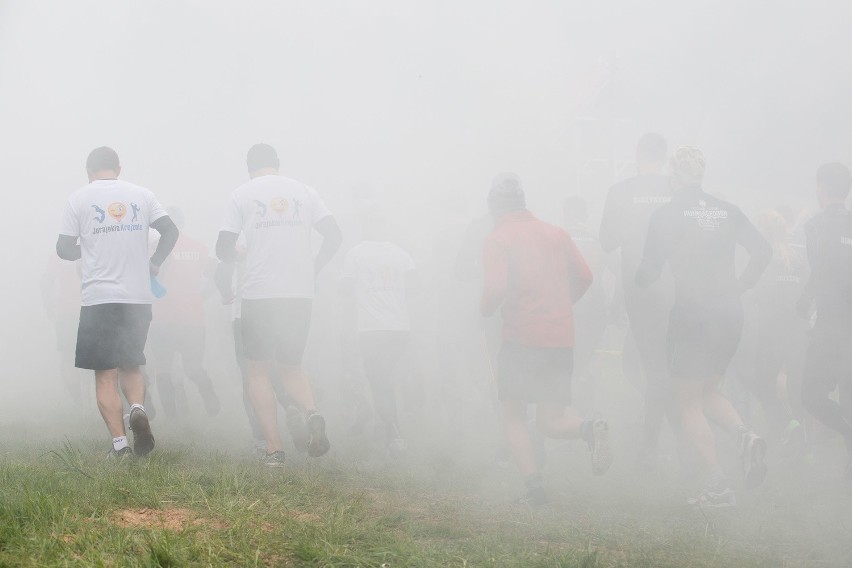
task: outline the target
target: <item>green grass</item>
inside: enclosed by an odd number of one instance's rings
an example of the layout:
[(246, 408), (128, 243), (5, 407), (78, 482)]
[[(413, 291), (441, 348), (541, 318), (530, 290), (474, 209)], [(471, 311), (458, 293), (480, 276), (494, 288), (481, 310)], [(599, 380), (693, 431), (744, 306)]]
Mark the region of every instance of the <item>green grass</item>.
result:
[(667, 478), (637, 480), (627, 463), (618, 464), (605, 478), (592, 478), (582, 446), (552, 446), (546, 480), (554, 504), (535, 510), (510, 504), (522, 486), (515, 472), (492, 467), (483, 455), (457, 460), (423, 450), (403, 464), (358, 460), (342, 451), (317, 461), (294, 456), (285, 470), (265, 470), (239, 453), (208, 452), (164, 435), (149, 460), (105, 461), (103, 443), (94, 424), (64, 441), (48, 437), (23, 443), (16, 428), (0, 429), (0, 566), (508, 566), (531, 567), (692, 566), (844, 566), (852, 559), (850, 489), (821, 478), (803, 484), (803, 472), (790, 467), (778, 473), (758, 493), (742, 495), (739, 509), (705, 515), (681, 506), (687, 489)]

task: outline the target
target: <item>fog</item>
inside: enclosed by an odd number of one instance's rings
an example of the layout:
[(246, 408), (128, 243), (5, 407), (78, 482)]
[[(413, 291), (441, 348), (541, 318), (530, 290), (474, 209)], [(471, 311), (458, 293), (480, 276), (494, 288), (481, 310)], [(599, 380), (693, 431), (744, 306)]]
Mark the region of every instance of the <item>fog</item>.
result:
[[(562, 200), (573, 193), (589, 200), (590, 226), (597, 227), (608, 186), (634, 173), (633, 156), (636, 140), (646, 130), (664, 134), (671, 149), (686, 143), (702, 148), (707, 159), (706, 188), (741, 206), (749, 215), (776, 205), (815, 209), (814, 173), (820, 162), (849, 162), (852, 155), (852, 43), (849, 39), (852, 10), (849, 3), (670, 1), (555, 2), (451, 1), (393, 2), (51, 1), (0, 0), (0, 182), (6, 199), (4, 313), (0, 326), (4, 356), (0, 378), (0, 413), (6, 423), (39, 412), (58, 412), (70, 405), (60, 386), (53, 325), (46, 317), (37, 285), (55, 245), (62, 208), (69, 194), (86, 183), (84, 162), (91, 148), (109, 144), (122, 156), (122, 179), (150, 188), (164, 205), (181, 206), (188, 218), (184, 231), (213, 248), (227, 195), (246, 180), (245, 153), (253, 143), (266, 142), (277, 148), (284, 174), (314, 186), (341, 223), (347, 243), (322, 277), (306, 364), (330, 409), (346, 407), (335, 391), (342, 370), (333, 366), (335, 321), (315, 321), (334, 311), (319, 304), (340, 302), (333, 291), (345, 250), (360, 239), (352, 222), (354, 191), (369, 191), (388, 217), (395, 238), (422, 267), (430, 267), (433, 238), (439, 229), (486, 214), (485, 198), (494, 175), (511, 170), (522, 178), (529, 208), (542, 219), (561, 225)], [(207, 301), (208, 367), (236, 429), (250, 436), (239, 402), (239, 378), (231, 358), (229, 312), (213, 294)], [(606, 396), (613, 393), (638, 416), (638, 395), (614, 392), (623, 381), (598, 392), (603, 408), (615, 409)], [(427, 376), (435, 364), (427, 360), (419, 367)]]

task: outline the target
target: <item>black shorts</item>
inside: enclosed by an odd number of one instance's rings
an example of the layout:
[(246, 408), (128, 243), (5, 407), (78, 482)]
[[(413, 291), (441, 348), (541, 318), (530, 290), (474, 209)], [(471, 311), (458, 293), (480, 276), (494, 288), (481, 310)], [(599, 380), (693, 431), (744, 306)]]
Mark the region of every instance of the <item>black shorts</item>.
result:
[(258, 361), (269, 361), (273, 360), (286, 365), (300, 365), (306, 344), (311, 321), (312, 300), (299, 298), (264, 299), (242, 300), (241, 319), (243, 345), (246, 359)]
[(694, 308), (675, 307), (671, 312), (667, 335), (667, 357), (669, 373), (675, 379), (702, 380), (725, 373), (737, 350), (742, 332), (743, 320), (743, 310), (739, 301)]
[(82, 369), (103, 370), (140, 366), (146, 363), (144, 351), (152, 315), (151, 304), (101, 304), (81, 307), (77, 338), (75, 366)]
[(531, 403), (552, 403), (569, 406), (571, 399), (571, 381), (573, 369), (573, 350), (569, 348), (547, 347), (531, 347), (507, 342), (503, 342), (498, 358), (498, 383), (500, 400), (524, 401)]

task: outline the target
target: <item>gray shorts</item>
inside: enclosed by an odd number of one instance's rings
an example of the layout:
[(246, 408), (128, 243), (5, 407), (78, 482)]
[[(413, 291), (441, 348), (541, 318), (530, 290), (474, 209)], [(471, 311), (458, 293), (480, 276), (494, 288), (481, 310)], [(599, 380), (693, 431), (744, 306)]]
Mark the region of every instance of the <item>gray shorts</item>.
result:
[(500, 400), (521, 401), (532, 403), (553, 403), (565, 406), (569, 405), (571, 400), (571, 382), (573, 367), (573, 349), (556, 347), (533, 347), (504, 342), (498, 357), (498, 383)]

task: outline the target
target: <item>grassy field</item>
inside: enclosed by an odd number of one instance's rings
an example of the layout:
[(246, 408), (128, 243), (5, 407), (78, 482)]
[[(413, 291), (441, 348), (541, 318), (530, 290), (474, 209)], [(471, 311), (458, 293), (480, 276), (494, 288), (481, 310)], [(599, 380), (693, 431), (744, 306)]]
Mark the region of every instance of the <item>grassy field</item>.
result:
[(538, 566), (542, 567), (591, 566), (848, 566), (852, 561), (852, 501), (849, 489), (838, 482), (836, 469), (820, 477), (805, 465), (777, 467), (766, 486), (754, 494), (740, 493), (740, 508), (705, 514), (681, 505), (691, 486), (678, 484), (668, 473), (638, 478), (628, 462), (617, 462), (609, 476), (593, 478), (582, 445), (551, 445), (546, 481), (554, 503), (535, 510), (510, 503), (521, 491), (516, 471), (496, 467), (485, 451), (460, 458), (450, 453), (426, 449), (399, 463), (340, 449), (317, 461), (293, 454), (285, 470), (264, 470), (240, 450), (213, 452), (167, 430), (159, 435), (158, 448), (147, 460), (105, 461), (102, 425), (93, 421), (46, 434), (32, 425), (0, 423), (0, 566)]

